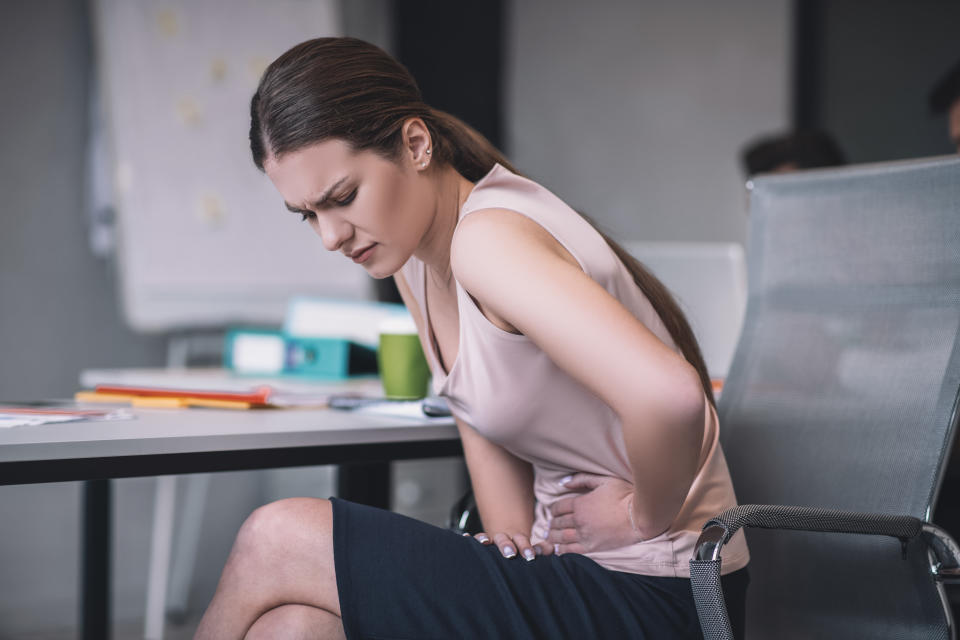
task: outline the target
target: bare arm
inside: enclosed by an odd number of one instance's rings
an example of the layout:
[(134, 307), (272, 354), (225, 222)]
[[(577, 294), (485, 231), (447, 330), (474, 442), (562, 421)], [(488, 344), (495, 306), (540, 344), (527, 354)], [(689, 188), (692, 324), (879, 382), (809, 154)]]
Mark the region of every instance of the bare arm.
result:
[(695, 368), (664, 344), (611, 295), (556, 249), (560, 244), (541, 227), (518, 212), (492, 209), (476, 212), (462, 220), (454, 236), (451, 261), (456, 279), (483, 307), (512, 325), (538, 345), (556, 364), (607, 403), (621, 420), (625, 444), (634, 476), (632, 503), (634, 527), (642, 540), (663, 532), (675, 518), (695, 476), (703, 434), (705, 400)]
[(514, 532), (529, 535), (534, 519), (533, 470), (529, 463), (516, 457), (498, 445), (488, 440), (457, 418), (457, 424), (463, 446), (465, 459), (470, 473), (471, 483), (484, 529), (491, 532)]

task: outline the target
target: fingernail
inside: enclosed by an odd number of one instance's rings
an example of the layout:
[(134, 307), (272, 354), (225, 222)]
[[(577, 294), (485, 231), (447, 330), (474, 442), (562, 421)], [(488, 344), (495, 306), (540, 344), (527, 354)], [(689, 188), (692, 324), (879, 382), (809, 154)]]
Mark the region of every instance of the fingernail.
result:
[(528, 548), (523, 551), (523, 554), (527, 561), (532, 561), (536, 556), (535, 551), (534, 553), (533, 549)]
[(506, 558), (510, 558), (515, 557), (516, 553), (513, 548), (509, 546), (504, 546), (502, 552), (503, 550), (503, 554)]
[(481, 534), (475, 538), (481, 543), (485, 543), (489, 541), (489, 539), (486, 535), (482, 534)]
[(558, 482), (561, 486), (565, 486), (566, 484), (572, 480), (572, 475), (567, 475)]
[(558, 555), (561, 555), (559, 549), (559, 545), (558, 543), (554, 543), (554, 553)]
[(472, 534), (467, 533), (469, 532), (464, 532), (461, 536), (468, 537)]
[(535, 548), (535, 554), (538, 556), (542, 555), (543, 552), (542, 551), (539, 545), (536, 547)]

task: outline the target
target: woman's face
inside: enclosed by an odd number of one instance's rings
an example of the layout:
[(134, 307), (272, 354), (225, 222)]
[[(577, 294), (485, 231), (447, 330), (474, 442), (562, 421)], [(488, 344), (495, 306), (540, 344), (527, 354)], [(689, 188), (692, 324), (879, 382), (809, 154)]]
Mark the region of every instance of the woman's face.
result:
[(384, 278), (398, 271), (418, 247), (432, 218), (435, 199), (430, 181), (417, 172), (412, 162), (388, 160), (372, 151), (354, 151), (346, 142), (335, 139), (318, 143), (283, 155), (278, 159), (270, 156), (264, 164), (264, 170), (282, 196), (288, 209), (302, 216), (319, 236), (328, 251), (338, 251), (362, 265), (373, 278)]

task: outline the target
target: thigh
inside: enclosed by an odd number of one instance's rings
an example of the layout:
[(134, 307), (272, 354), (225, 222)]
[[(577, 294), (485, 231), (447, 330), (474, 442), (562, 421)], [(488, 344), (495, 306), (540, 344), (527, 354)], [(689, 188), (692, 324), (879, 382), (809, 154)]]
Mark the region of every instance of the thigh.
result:
[(699, 629), (688, 583), (675, 578), (660, 579), (606, 570), (583, 555), (541, 556), (529, 562), (519, 556), (507, 560), (494, 546), (390, 512), (332, 498), (336, 578), (344, 629), (348, 639), (406, 640), (416, 638), (699, 638)]

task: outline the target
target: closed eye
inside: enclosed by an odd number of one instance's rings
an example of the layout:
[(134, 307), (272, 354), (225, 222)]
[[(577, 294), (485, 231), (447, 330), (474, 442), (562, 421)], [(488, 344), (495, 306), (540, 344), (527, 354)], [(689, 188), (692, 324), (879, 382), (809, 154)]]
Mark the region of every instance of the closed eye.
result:
[[(340, 207), (345, 207), (351, 204), (357, 195), (358, 189), (356, 188), (343, 198), (339, 199), (326, 200), (328, 204), (317, 203), (317, 206), (324, 208), (328, 208), (331, 204)], [(287, 203), (285, 203), (287, 209), (300, 215), (302, 220), (305, 221), (316, 218), (316, 214), (312, 211), (299, 209), (294, 207)]]
[(314, 213), (308, 210), (305, 210), (294, 207), (288, 203), (285, 202), (284, 204), (287, 210), (293, 213), (300, 215), (302, 220), (305, 221), (316, 216)]
[(355, 188), (350, 194), (343, 198), (335, 201), (336, 205), (341, 207), (346, 206), (353, 202), (359, 190)]

